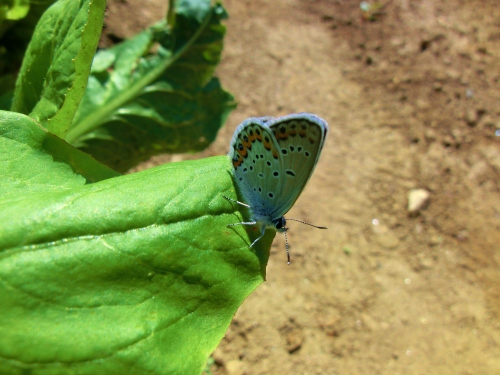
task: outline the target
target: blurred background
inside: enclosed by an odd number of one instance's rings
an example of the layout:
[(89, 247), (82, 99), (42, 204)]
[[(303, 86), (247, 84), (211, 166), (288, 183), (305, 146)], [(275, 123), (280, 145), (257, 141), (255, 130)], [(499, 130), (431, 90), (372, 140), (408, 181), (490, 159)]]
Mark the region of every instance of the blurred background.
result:
[[(241, 306), (220, 346), (213, 355), (211, 374), (500, 374), (500, 8), (497, 1), (433, 0), (392, 0), (364, 2), (345, 0), (225, 0), (223, 4), (229, 13), (224, 53), (216, 74), (239, 103), (213, 145), (201, 154), (160, 156), (140, 165), (142, 169), (167, 162), (226, 154), (232, 134), (239, 123), (249, 116), (276, 116), (304, 111), (313, 112), (327, 120), (331, 130), (318, 166), (306, 189), (287, 216), (330, 228), (325, 232), (291, 221), (288, 234), (293, 264), (287, 267), (284, 238), (277, 234), (267, 269), (267, 280)], [(109, 1), (102, 46), (136, 33), (150, 25), (166, 12), (166, 0)]]

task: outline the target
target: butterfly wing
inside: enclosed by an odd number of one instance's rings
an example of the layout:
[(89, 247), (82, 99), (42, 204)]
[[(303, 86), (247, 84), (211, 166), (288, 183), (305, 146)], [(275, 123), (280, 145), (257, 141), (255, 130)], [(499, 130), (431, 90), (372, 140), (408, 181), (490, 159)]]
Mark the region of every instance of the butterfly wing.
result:
[(252, 209), (253, 219), (272, 226), (275, 220), (281, 218), (294, 204), (312, 174), (320, 154), (328, 128), (327, 123), (315, 115), (304, 113), (275, 118), (267, 117), (247, 119), (239, 125), (232, 140), (229, 155), (233, 163), (234, 173), (237, 183), (246, 202)]
[(255, 118), (246, 120), (238, 126), (231, 142), (229, 154), (233, 165), (236, 181), (245, 201), (251, 208), (253, 215), (253, 219), (267, 225), (272, 225), (272, 215), (280, 201), (279, 193), (282, 189), (281, 174), (283, 167), (283, 159), (275, 138), (271, 130), (265, 123), (272, 118), (267, 117)]
[(265, 123), (271, 130), (278, 145), (278, 152), (282, 161), (282, 172), (281, 184), (278, 189), (279, 199), (274, 216), (280, 217), (288, 212), (300, 195), (312, 174), (319, 158), (328, 130), (328, 125), (324, 120), (312, 114), (304, 113), (299, 113), (269, 120)]

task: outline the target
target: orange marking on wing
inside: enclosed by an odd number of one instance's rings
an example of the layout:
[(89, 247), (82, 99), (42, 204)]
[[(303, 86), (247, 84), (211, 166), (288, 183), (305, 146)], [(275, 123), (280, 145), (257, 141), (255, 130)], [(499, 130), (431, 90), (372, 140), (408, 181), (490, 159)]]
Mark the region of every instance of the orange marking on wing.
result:
[(282, 140), (286, 140), (288, 137), (288, 132), (282, 133), (283, 132), (278, 132), (277, 136), (276, 137), (277, 139)]
[(241, 157), (242, 156), (244, 158), (246, 158), (248, 154), (248, 150), (249, 149), (245, 148), (242, 150), (237, 150), (237, 151)]
[(269, 142), (264, 141), (263, 144), (266, 150), (269, 150), (267, 151), (271, 150), (271, 143)]
[(249, 138), (249, 141), (246, 141), (242, 138), (240, 138), (240, 140), (245, 147), (249, 149), (251, 149), (251, 142)]
[(243, 158), (242, 160), (241, 158), (237, 160), (233, 160), (233, 166), (236, 168), (240, 166), (243, 162)]
[(274, 159), (278, 159), (279, 158), (279, 154), (276, 149), (274, 149), (272, 150), (272, 154), (274, 158)]

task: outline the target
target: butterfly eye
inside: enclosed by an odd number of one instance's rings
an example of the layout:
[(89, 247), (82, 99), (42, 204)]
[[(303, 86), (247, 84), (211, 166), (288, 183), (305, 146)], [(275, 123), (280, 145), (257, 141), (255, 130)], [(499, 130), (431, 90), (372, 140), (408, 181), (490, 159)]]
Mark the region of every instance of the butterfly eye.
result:
[(274, 224), (275, 224), (275, 228), (278, 230), (285, 228), (286, 224), (286, 221), (284, 217), (280, 217), (282, 218), (277, 219)]

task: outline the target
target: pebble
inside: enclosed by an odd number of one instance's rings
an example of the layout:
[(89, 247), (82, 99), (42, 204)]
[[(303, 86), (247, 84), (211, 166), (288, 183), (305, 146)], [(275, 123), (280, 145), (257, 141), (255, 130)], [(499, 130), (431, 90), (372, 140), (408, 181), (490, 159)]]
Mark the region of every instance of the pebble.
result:
[(397, 236), (385, 225), (382, 224), (372, 225), (372, 229), (376, 236), (375, 238), (380, 246), (386, 249), (394, 249), (398, 247), (400, 242)]
[(430, 199), (430, 194), (427, 190), (423, 189), (411, 189), (408, 194), (408, 211), (410, 215), (417, 215), (422, 209), (426, 208), (429, 203)]
[(439, 245), (443, 242), (443, 238), (437, 235), (431, 235), (428, 241), (428, 243), (430, 246), (434, 246)]
[(400, 242), (398, 238), (393, 234), (390, 232), (386, 233), (383, 233), (378, 235), (377, 237), (377, 241), (381, 247), (388, 249), (392, 249), (397, 248)]
[(232, 361), (228, 361), (225, 367), (226, 371), (228, 375), (242, 375), (245, 373), (244, 368), (244, 366), (242, 362), (238, 360), (230, 360)]
[(461, 77), (461, 73), (457, 70), (453, 69), (449, 69), (444, 73), (451, 79), (459, 79)]
[(456, 128), (455, 128), (451, 130), (451, 133), (455, 141), (456, 141), (456, 145), (461, 145), (459, 144), (463, 143), (464, 138), (463, 133), (460, 129)]
[(496, 146), (492, 145), (491, 146), (487, 146), (482, 148), (481, 151), (485, 159), (486, 159), (490, 166), (494, 168), (497, 172), (498, 173), (500, 173), (500, 152)]
[(290, 354), (291, 353), (299, 349), (302, 345), (303, 341), (303, 337), (301, 331), (295, 330), (287, 334), (286, 338), (287, 346), (287, 350)]
[(224, 354), (220, 348), (219, 347), (212, 353), (212, 357), (217, 365), (222, 366), (225, 364), (224, 355)]
[(419, 269), (424, 270), (432, 269), (434, 265), (434, 263), (432, 259), (424, 256), (420, 256), (422, 257), (418, 257), (418, 259)]
[(365, 313), (362, 313), (361, 316), (361, 320), (365, 327), (371, 331), (374, 331), (378, 329), (378, 323), (369, 315)]
[(468, 125), (471, 126), (475, 126), (477, 123), (478, 119), (478, 115), (476, 110), (474, 109), (469, 108), (468, 110), (467, 108), (465, 115), (465, 119)]

